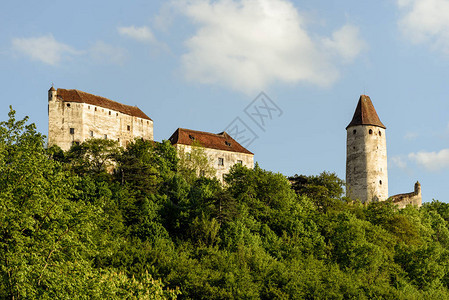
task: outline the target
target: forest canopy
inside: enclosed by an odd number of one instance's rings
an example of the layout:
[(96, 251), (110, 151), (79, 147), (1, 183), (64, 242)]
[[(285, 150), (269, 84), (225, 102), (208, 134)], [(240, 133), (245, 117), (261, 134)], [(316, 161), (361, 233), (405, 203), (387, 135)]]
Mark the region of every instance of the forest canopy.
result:
[(0, 299), (62, 299), (73, 298), (106, 299), (400, 299), (449, 299), (449, 205), (435, 200), (418, 208), (410, 206), (400, 210), (388, 201), (364, 205), (343, 196), (344, 182), (333, 173), (325, 172), (315, 176), (296, 175), (291, 177), (265, 170), (258, 165), (252, 170), (236, 164), (225, 178), (225, 184), (194, 171), (167, 141), (159, 143), (137, 139), (125, 149), (110, 140), (91, 139), (64, 152), (57, 147), (45, 148), (45, 138), (27, 119), (17, 120), (11, 108), (8, 120), (0, 123)]

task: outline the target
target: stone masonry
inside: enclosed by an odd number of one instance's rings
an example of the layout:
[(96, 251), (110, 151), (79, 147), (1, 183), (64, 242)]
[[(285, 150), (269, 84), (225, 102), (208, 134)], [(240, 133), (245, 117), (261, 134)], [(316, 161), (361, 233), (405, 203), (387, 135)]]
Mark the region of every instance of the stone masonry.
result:
[(102, 97), (76, 90), (56, 89), (52, 87), (48, 93), (48, 107), (49, 123), (48, 146), (57, 145), (65, 151), (69, 150), (72, 145), (81, 143), (90, 138), (102, 138), (116, 140), (120, 146), (125, 146), (133, 139), (139, 137), (148, 140), (153, 140), (153, 121), (138, 108), (134, 106), (125, 105)]

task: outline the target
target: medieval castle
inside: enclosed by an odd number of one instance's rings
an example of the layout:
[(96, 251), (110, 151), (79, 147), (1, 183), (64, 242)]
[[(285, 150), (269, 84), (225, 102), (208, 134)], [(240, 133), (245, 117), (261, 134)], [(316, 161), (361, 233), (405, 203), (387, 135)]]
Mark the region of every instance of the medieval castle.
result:
[[(48, 92), (48, 107), (49, 121), (48, 146), (57, 145), (63, 150), (68, 151), (73, 144), (78, 144), (90, 138), (100, 138), (116, 140), (120, 146), (127, 146), (135, 137), (153, 141), (153, 120), (135, 106), (126, 105), (98, 96), (72, 89), (56, 89), (52, 86)], [(359, 100), (353, 119), (347, 127), (346, 193), (348, 197), (359, 200), (364, 203), (375, 201), (384, 201), (388, 199), (387, 157), (385, 127), (380, 120), (369, 97), (363, 94)], [(238, 163), (252, 169), (254, 165), (254, 154), (247, 150), (225, 132), (216, 134), (186, 129), (178, 128), (168, 140), (179, 150), (188, 153), (198, 144), (202, 146), (216, 172), (216, 177), (223, 182), (223, 177), (234, 164)], [(422, 201), (420, 183), (416, 182), (414, 192), (390, 197), (395, 204), (402, 208), (409, 204), (420, 206)]]

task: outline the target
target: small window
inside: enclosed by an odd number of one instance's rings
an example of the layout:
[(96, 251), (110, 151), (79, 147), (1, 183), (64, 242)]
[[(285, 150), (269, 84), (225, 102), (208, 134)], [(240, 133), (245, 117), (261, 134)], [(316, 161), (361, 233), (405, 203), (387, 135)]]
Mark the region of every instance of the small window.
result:
[(127, 130), (130, 131), (130, 125), (127, 125)]
[(243, 161), (241, 160), (237, 160), (237, 164), (238, 164), (242, 165), (243, 163)]
[(120, 138), (118, 138), (117, 141), (120, 142)]
[(231, 146), (231, 143), (227, 141), (225, 141), (225, 143), (227, 146)]
[(372, 129), (369, 129), (369, 134), (372, 134), (373, 133)]
[(195, 137), (191, 135), (189, 135), (189, 137), (191, 140), (195, 140)]
[(104, 139), (108, 139), (107, 134), (104, 134)]
[(109, 115), (111, 115), (111, 111), (109, 111)]
[(353, 134), (356, 134), (357, 131), (354, 129), (353, 132)]
[(72, 105), (69, 103), (67, 103), (67, 107), (70, 107)]
[(97, 107), (95, 107), (94, 111), (97, 111)]
[(218, 165), (220, 166), (224, 166), (224, 159), (222, 158), (218, 158)]
[(118, 113), (116, 113), (117, 118), (118, 117)]
[(382, 185), (382, 180), (381, 181), (380, 179), (379, 184)]
[(147, 126), (149, 123), (149, 121), (147, 121)]
[(88, 109), (90, 109), (90, 106), (88, 106)]
[(71, 135), (73, 135), (75, 133), (75, 129), (74, 128), (70, 128), (70, 130), (69, 130)]
[(94, 132), (92, 131), (90, 131), (90, 136), (93, 137), (94, 136)]
[(382, 134), (381, 131), (378, 132), (379, 136), (383, 135)]

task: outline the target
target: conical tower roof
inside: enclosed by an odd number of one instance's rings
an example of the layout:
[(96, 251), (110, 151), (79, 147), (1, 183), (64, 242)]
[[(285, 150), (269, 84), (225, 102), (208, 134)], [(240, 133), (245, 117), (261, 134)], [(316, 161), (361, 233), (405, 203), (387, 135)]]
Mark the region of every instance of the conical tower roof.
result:
[(369, 96), (365, 95), (361, 95), (352, 120), (346, 128), (346, 129), (352, 126), (363, 125), (371, 125), (380, 127), (386, 129), (385, 125), (381, 122), (373, 105)]

